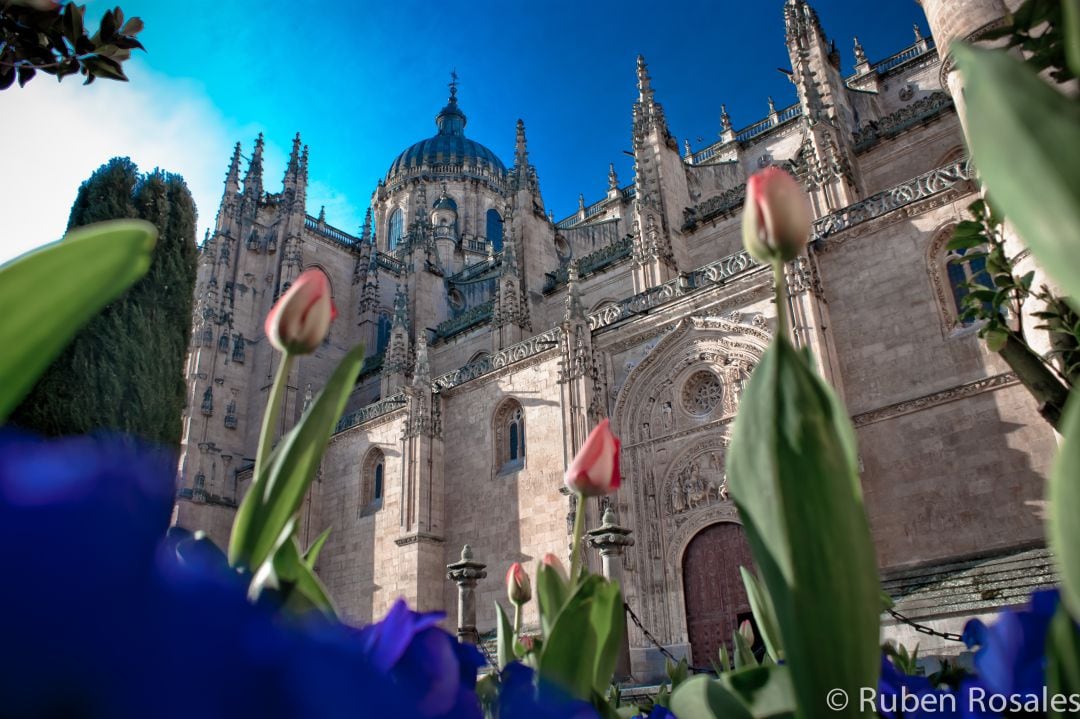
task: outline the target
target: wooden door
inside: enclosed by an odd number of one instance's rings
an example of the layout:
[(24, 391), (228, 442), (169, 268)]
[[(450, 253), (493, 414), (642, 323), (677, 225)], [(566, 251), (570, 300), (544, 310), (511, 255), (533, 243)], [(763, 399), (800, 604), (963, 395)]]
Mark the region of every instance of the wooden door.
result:
[(740, 619), (748, 617), (750, 609), (739, 570), (740, 566), (753, 567), (751, 553), (740, 525), (728, 521), (708, 526), (696, 534), (685, 551), (683, 559), (683, 584), (688, 632), (694, 666), (708, 667), (716, 660), (721, 643), (726, 644), (730, 653), (732, 632), (737, 629)]

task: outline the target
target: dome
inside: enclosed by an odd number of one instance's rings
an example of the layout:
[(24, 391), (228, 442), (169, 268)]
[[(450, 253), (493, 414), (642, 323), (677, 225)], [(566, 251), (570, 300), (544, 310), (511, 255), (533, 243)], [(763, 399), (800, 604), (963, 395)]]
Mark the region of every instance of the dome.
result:
[(387, 174), (387, 181), (399, 174), (426, 165), (457, 164), (486, 166), (501, 176), (506, 174), (506, 168), (494, 152), (483, 145), (465, 137), (464, 132), (466, 117), (459, 107), (456, 100), (456, 87), (452, 87), (448, 104), (436, 115), (437, 134), (432, 137), (413, 144), (395, 159)]

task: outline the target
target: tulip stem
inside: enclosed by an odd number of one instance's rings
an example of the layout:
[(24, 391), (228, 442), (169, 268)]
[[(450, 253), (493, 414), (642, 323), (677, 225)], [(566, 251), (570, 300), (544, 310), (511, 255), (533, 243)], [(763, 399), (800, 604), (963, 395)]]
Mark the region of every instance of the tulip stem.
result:
[(515, 639), (519, 638), (521, 630), (522, 614), (522, 605), (514, 601), (515, 610), (513, 630), (513, 635)]
[(575, 517), (571, 549), (571, 559), (570, 582), (571, 589), (576, 586), (579, 573), (582, 569), (581, 544), (584, 531), (585, 498), (583, 494), (578, 491), (575, 513)]
[(789, 332), (788, 317), (788, 294), (784, 269), (784, 261), (777, 259), (772, 262), (773, 269), (775, 290), (775, 298), (777, 313), (777, 336), (791, 340), (788, 336)]
[(288, 378), (294, 358), (293, 353), (285, 352), (278, 369), (270, 394), (264, 415), (254, 468), (254, 478), (259, 477), (267, 458), (273, 441), (274, 429), (278, 420), (288, 382)]

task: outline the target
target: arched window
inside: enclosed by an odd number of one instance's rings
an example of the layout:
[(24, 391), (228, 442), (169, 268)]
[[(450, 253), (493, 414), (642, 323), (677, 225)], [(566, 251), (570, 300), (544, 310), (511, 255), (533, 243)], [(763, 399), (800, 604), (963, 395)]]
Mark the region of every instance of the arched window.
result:
[(394, 210), (390, 217), (388, 228), (388, 250), (394, 250), (402, 240), (404, 232), (404, 215), (402, 210), (399, 208)]
[(524, 466), (526, 454), (526, 434), (523, 407), (517, 401), (511, 398), (503, 402), (496, 411), (494, 419), (495, 459), (494, 465), (498, 473), (507, 473), (516, 471)]
[[(993, 281), (986, 268), (986, 257), (977, 257), (969, 261), (962, 260), (966, 250), (959, 249), (948, 252), (946, 256), (946, 269), (952, 294), (957, 317), (961, 317), (965, 309), (964, 299), (969, 292), (968, 283), (978, 284), (990, 288), (994, 287)], [(958, 319), (960, 324), (967, 326), (973, 324), (973, 319)]]
[(985, 257), (978, 257), (969, 261), (963, 261), (965, 250), (946, 250), (947, 246), (954, 233), (955, 225), (949, 225), (939, 230), (930, 242), (927, 249), (927, 266), (938, 309), (943, 337), (948, 337), (974, 323), (970, 320), (962, 320), (964, 300), (968, 293), (967, 283), (972, 282), (988, 287), (993, 287), (992, 279), (986, 268)]
[(503, 248), (503, 221), (498, 211), (494, 209), (489, 209), (486, 214), (486, 233), (488, 241), (492, 246), (494, 252), (501, 252)]
[(372, 448), (368, 453), (362, 465), (358, 516), (366, 516), (374, 513), (381, 508), (384, 494), (385, 480), (385, 456), (379, 448)]

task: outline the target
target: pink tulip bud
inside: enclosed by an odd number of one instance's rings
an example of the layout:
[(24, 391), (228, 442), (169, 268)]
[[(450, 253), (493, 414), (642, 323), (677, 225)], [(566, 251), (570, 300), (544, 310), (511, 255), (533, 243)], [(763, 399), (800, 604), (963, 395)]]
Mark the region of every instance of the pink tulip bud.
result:
[(279, 351), (296, 354), (310, 354), (325, 340), (331, 322), (337, 315), (331, 299), (329, 282), (324, 273), (316, 268), (304, 271), (279, 299), (268, 314), (265, 323), (265, 332), (272, 346)]
[(621, 480), (619, 465), (620, 440), (610, 431), (609, 420), (604, 418), (591, 432), (564, 475), (564, 482), (568, 488), (585, 496), (599, 496), (612, 493), (619, 487)]
[(565, 567), (559, 558), (554, 554), (549, 552), (542, 557), (542, 564), (549, 567), (554, 570), (559, 577), (565, 582), (569, 581)]
[(516, 562), (509, 567), (506, 577), (507, 590), (510, 601), (514, 604), (519, 606), (527, 602), (531, 599), (531, 587), (529, 576), (520, 563)]
[(746, 201), (743, 214), (742, 227), (744, 246), (753, 257), (764, 262), (772, 262), (778, 259), (785, 262), (794, 259), (803, 249), (808, 242), (811, 226), (811, 215), (809, 199), (802, 187), (792, 175), (778, 167), (770, 166), (752, 175), (747, 182)]
[(748, 646), (752, 646), (755, 640), (755, 635), (752, 624), (749, 620), (745, 620), (740, 623), (738, 630), (739, 632), (745, 640)]

